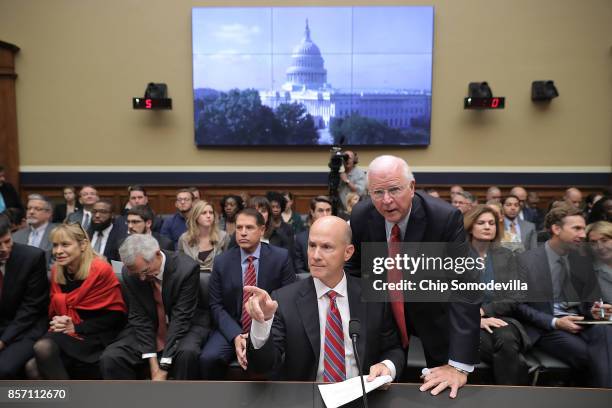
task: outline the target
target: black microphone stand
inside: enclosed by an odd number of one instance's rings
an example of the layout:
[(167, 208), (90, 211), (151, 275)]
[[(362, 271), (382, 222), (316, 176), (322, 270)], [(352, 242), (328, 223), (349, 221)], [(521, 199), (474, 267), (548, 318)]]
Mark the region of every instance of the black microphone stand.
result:
[(364, 408), (368, 408), (367, 397), (363, 376), (362, 369), (357, 349), (357, 340), (360, 334), (360, 321), (357, 319), (351, 319), (349, 323), (349, 332), (351, 337), (353, 350), (355, 356), (360, 378), (361, 385), (362, 389), (362, 397), (364, 405)]

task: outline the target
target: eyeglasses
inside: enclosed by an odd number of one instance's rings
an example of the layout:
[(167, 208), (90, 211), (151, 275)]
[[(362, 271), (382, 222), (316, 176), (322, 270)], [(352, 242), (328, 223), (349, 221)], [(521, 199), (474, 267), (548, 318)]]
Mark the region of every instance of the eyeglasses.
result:
[(395, 198), (399, 197), (401, 194), (407, 187), (405, 184), (404, 186), (400, 186), (392, 187), (388, 189), (383, 189), (375, 190), (371, 192), (371, 196), (376, 200), (382, 200), (384, 197), (386, 192), (390, 197)]
[(131, 225), (143, 223), (146, 221), (140, 220), (127, 220), (126, 223), (126, 225)]
[(29, 207), (29, 206), (25, 209), (28, 211), (35, 211), (37, 212), (48, 211), (48, 208), (40, 207)]
[(73, 225), (77, 225), (79, 228), (84, 234), (87, 239), (88, 236), (86, 232), (83, 228), (81, 224), (82, 223), (80, 223), (76, 221), (72, 221), (70, 222), (66, 222), (65, 225), (68, 225), (72, 226)]
[(190, 198), (177, 198), (176, 201), (179, 202), (188, 202), (193, 200)]

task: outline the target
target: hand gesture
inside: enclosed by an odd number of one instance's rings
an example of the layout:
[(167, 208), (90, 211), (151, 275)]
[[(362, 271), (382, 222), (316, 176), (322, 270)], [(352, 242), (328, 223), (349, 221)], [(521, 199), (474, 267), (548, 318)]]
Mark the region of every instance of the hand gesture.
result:
[(61, 332), (69, 334), (75, 332), (74, 325), (72, 319), (68, 316), (62, 315), (64, 316), (54, 316), (50, 323), (50, 327), (52, 331), (57, 332)]
[(467, 380), (467, 374), (462, 373), (453, 367), (447, 364), (447, 365), (437, 367), (427, 370), (428, 372), (423, 376), (424, 384), (420, 387), (420, 391), (426, 391), (432, 388), (431, 394), (435, 396), (448, 387), (450, 387), (450, 398), (456, 398), (459, 388), (466, 384)]
[(245, 306), (247, 312), (252, 319), (262, 323), (272, 318), (278, 307), (278, 303), (272, 300), (269, 294), (263, 289), (253, 286), (246, 286), (242, 289), (251, 294), (244, 306)]
[(248, 334), (240, 334), (234, 338), (234, 344), (238, 362), (244, 371), (247, 369), (247, 363), (248, 365), (246, 354), (247, 342)]
[(503, 327), (508, 325), (508, 323), (500, 319), (492, 317), (488, 317), (490, 318), (481, 318), (480, 321), (480, 328), (485, 330), (490, 333), (494, 333), (493, 332), (492, 328), (496, 328)]

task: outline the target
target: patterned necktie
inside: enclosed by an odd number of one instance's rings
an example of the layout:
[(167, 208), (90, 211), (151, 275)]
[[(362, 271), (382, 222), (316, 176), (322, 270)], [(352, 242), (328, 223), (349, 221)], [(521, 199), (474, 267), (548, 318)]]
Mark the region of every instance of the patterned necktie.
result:
[[(391, 307), (394, 318), (398, 328), (399, 328), (402, 345), (403, 348), (407, 348), (409, 343), (409, 338), (406, 326), (404, 310), (404, 295), (402, 290), (390, 290), (389, 293), (391, 301)], [(399, 252), (401, 244), (401, 233), (398, 224), (393, 225), (389, 242), (389, 257), (394, 259)], [(398, 269), (394, 268), (388, 271), (387, 279), (389, 283), (397, 283), (402, 281), (402, 274)]]
[[(252, 320), (246, 309), (245, 304), (251, 294), (243, 290), (242, 309), (241, 324), (243, 333), (248, 333), (250, 330), (251, 322)], [(244, 279), (244, 286), (256, 286), (256, 274), (254, 262), (255, 258), (254, 256), (247, 257), (248, 263)]]
[(90, 217), (89, 213), (84, 213), (84, 215), (82, 223), (82, 227), (84, 231), (87, 231), (89, 227), (90, 223)]
[(96, 237), (96, 242), (93, 249), (98, 254), (100, 254), (101, 246), (103, 237), (103, 233), (100, 231), (96, 231), (95, 235)]
[(154, 279), (151, 283), (153, 294), (154, 299), (156, 304), (156, 308), (158, 320), (157, 336), (156, 339), (157, 351), (164, 350), (167, 331), (167, 327), (166, 316), (162, 298), (161, 287), (161, 283), (158, 279)]
[(38, 234), (38, 230), (36, 229), (32, 229), (29, 236), (28, 245), (33, 246), (37, 246), (36, 243)]
[(326, 294), (329, 299), (329, 307), (327, 313), (325, 331), (324, 354), (324, 359), (323, 382), (343, 382), (346, 378), (345, 355), (344, 335), (343, 332), (341, 315), (336, 303), (336, 298), (338, 295), (335, 291), (331, 290)]

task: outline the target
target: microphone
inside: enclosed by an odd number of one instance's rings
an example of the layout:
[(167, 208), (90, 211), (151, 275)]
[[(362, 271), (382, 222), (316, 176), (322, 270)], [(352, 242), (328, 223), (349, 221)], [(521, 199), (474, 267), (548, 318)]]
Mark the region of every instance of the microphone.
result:
[(349, 334), (351, 338), (352, 342), (353, 351), (355, 356), (358, 368), (362, 390), (362, 396), (364, 408), (368, 408), (367, 398), (367, 394), (365, 388), (363, 377), (362, 369), (357, 349), (357, 341), (360, 335), (360, 327), (361, 327), (359, 319), (351, 319), (349, 322)]

